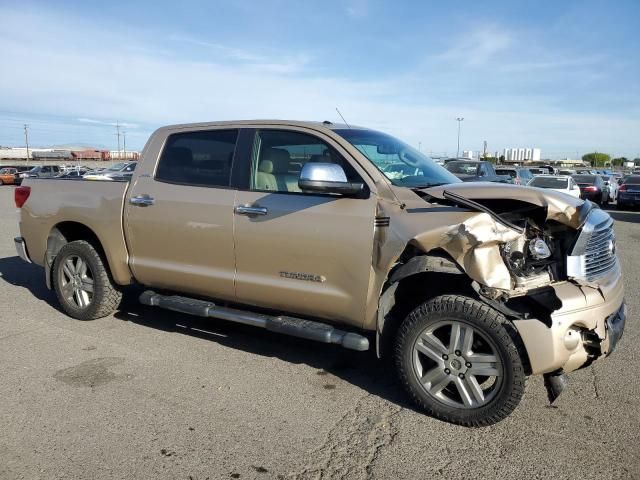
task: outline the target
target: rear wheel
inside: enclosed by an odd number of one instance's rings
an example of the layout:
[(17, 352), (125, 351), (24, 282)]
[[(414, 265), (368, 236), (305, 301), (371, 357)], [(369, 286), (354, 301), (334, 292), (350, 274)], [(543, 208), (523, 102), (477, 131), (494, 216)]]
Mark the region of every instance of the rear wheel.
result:
[(111, 314), (118, 306), (123, 295), (116, 287), (108, 272), (102, 259), (94, 247), (87, 241), (73, 241), (63, 246), (54, 261), (52, 275), (53, 285), (58, 299), (65, 312), (71, 317), (82, 320), (88, 320), (100, 318)]
[(469, 297), (447, 295), (437, 297), (422, 304), (405, 319), (398, 330), (395, 348), (395, 356), (398, 373), (406, 389), (416, 403), (431, 415), (445, 421), (467, 426), (486, 426), (506, 418), (517, 406), (524, 392), (526, 377), (519, 350), (514, 340), (519, 338), (512, 325), (498, 312), (478, 301)]

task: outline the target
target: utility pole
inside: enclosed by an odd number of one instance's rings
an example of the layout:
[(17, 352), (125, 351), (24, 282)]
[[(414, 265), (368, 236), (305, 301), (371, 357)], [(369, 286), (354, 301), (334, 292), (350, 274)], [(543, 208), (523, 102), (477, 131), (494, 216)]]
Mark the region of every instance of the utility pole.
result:
[(458, 123), (458, 127), (457, 146), (457, 153), (456, 158), (458, 158), (460, 157), (459, 153), (460, 147), (460, 138), (461, 126), (461, 122), (465, 119), (462, 117), (457, 117), (456, 120)]
[(121, 157), (120, 152), (120, 137), (121, 135), (120, 130), (120, 126), (118, 120), (116, 123), (116, 132), (118, 144), (118, 157)]
[(126, 131), (123, 130), (123, 153), (126, 160), (127, 155), (126, 144)]
[(26, 145), (26, 162), (29, 163), (29, 159), (30, 155), (29, 147), (28, 130), (29, 126), (28, 124), (24, 124), (25, 141)]
[(418, 150), (421, 151), (421, 142), (418, 142)]
[(486, 139), (483, 144), (483, 158), (486, 158), (487, 156), (487, 149), (488, 145)]

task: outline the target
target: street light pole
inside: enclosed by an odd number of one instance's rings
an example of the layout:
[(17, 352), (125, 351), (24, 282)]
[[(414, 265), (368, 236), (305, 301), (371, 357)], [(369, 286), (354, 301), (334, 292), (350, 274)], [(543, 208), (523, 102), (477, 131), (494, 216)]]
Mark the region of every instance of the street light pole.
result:
[(456, 120), (458, 123), (458, 127), (457, 146), (457, 153), (456, 158), (459, 158), (460, 141), (461, 123), (464, 119), (463, 117), (457, 117)]
[(29, 145), (28, 132), (29, 126), (28, 124), (24, 124), (25, 141), (26, 145), (26, 164), (29, 164), (29, 156), (30, 158)]

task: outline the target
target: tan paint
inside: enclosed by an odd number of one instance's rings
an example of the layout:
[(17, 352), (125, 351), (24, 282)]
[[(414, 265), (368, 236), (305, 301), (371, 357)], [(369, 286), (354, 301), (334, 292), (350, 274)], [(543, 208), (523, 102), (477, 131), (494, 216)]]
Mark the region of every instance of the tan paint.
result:
[(28, 251), (33, 262), (39, 265), (44, 264), (48, 236), (57, 224), (68, 221), (76, 222), (86, 226), (94, 232), (103, 246), (113, 278), (118, 284), (125, 285), (131, 283), (132, 277), (128, 263), (128, 252), (124, 241), (122, 221), (123, 202), (128, 187), (128, 183), (116, 182), (81, 182), (70, 180), (53, 180), (25, 179), (23, 185), (32, 187), (32, 194), (21, 210), (21, 221), (20, 225), (21, 235), (26, 239)]
[(568, 282), (564, 282), (553, 286), (557, 296), (562, 300), (563, 307), (552, 314), (552, 327), (548, 327), (536, 319), (513, 321), (524, 342), (534, 374), (551, 372), (562, 367), (567, 373), (583, 365), (586, 360), (586, 353), (581, 345), (575, 350), (568, 350), (564, 344), (564, 336), (570, 327), (581, 327), (595, 331), (602, 341), (603, 355), (609, 353), (605, 319), (619, 309), (623, 302), (624, 290), (619, 269), (611, 272), (602, 282), (600, 288), (596, 289)]
[(218, 189), (170, 184), (156, 181), (149, 177), (141, 177), (131, 188), (130, 196), (147, 195), (154, 198), (155, 204), (149, 208), (125, 204), (125, 228), (128, 247), (131, 255), (130, 266), (137, 281), (151, 287), (180, 290), (195, 295), (210, 296), (226, 300), (235, 300), (234, 284), (235, 266), (233, 231), (233, 208), (236, 194), (234, 190)]
[[(450, 254), (470, 278), (483, 285), (513, 293), (512, 279), (500, 255), (500, 245), (518, 238), (519, 233), (494, 220), (490, 215), (426, 202), (409, 189), (394, 186), (358, 150), (321, 123), (264, 120), (177, 125), (159, 129), (149, 138), (127, 194), (127, 184), (104, 182), (66, 182), (63, 190), (60, 182), (26, 181), (35, 191), (23, 209), (21, 230), (34, 261), (42, 265), (48, 233), (60, 221), (77, 221), (91, 228), (101, 241), (116, 283), (125, 284), (131, 281), (130, 265), (137, 279), (147, 285), (280, 310), (293, 314), (323, 318), (375, 331), (379, 296), (389, 273), (408, 244), (426, 253), (439, 248)], [(153, 180), (157, 160), (169, 133), (232, 127), (288, 129), (311, 134), (330, 144), (354, 166), (372, 191), (367, 201), (346, 198), (318, 201), (319, 197), (240, 191), (164, 184)], [(552, 329), (535, 319), (514, 322), (522, 336), (535, 373), (577, 368), (585, 362), (585, 352), (581, 345), (569, 352), (561, 343), (569, 326), (578, 325), (597, 331), (606, 347), (604, 319), (621, 305), (623, 292), (619, 273), (594, 288), (569, 282), (553, 285), (564, 306), (553, 315)], [(552, 191), (500, 184), (462, 183), (424, 190), (439, 199), (445, 189), (471, 199), (516, 199), (546, 208), (548, 218), (578, 229), (585, 219), (589, 204)], [(124, 195), (152, 195), (158, 203), (150, 208), (124, 206), (126, 227), (121, 226)], [(253, 219), (232, 214), (234, 206), (247, 204), (267, 205), (270, 215)], [(283, 271), (322, 277), (322, 282), (305, 281), (279, 275)], [(389, 227), (374, 227), (375, 216), (391, 217)]]

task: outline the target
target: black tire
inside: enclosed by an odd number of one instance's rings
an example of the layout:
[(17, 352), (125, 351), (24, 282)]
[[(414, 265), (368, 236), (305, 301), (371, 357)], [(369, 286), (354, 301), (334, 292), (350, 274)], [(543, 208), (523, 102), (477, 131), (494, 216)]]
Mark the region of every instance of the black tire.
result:
[[(52, 275), (53, 286), (59, 302), (63, 309), (69, 316), (81, 320), (91, 320), (104, 317), (113, 313), (119, 305), (122, 298), (122, 294), (113, 281), (103, 259), (90, 242), (79, 240), (65, 244), (56, 256), (53, 264)], [(85, 262), (89, 274), (84, 277), (92, 279), (92, 293), (87, 305), (83, 307), (76, 302), (77, 297), (73, 294), (70, 300), (65, 283), (68, 276), (64, 269), (66, 262), (78, 258)]]
[[(479, 427), (493, 424), (507, 417), (517, 407), (525, 390), (526, 374), (522, 358), (526, 356), (521, 340), (512, 324), (501, 314), (479, 301), (466, 296), (444, 295), (432, 299), (422, 304), (407, 316), (398, 329), (395, 346), (395, 362), (399, 377), (405, 388), (416, 404), (432, 416), (447, 422), (470, 427)], [(455, 406), (446, 403), (448, 399), (442, 400), (428, 392), (428, 387), (422, 384), (414, 363), (420, 356), (414, 352), (414, 347), (423, 336), (428, 329), (447, 328), (437, 326), (447, 322), (462, 325), (464, 330), (471, 327), (474, 350), (478, 342), (491, 345), (491, 351), (500, 362), (500, 373), (496, 375), (493, 385), (488, 386), (486, 402), (475, 407)], [(453, 377), (442, 390), (445, 395), (458, 393), (462, 403), (462, 395), (457, 386), (459, 381), (456, 377), (465, 378), (465, 374), (452, 372), (453, 366), (443, 361), (445, 376)], [(474, 374), (469, 360), (458, 357), (468, 364), (467, 379), (459, 382), (489, 383), (478, 374)], [(430, 371), (442, 376), (439, 369), (441, 365), (436, 362)], [(479, 355), (472, 352), (469, 358)], [(446, 359), (451, 363), (456, 360)], [(457, 350), (455, 355), (460, 355)]]

